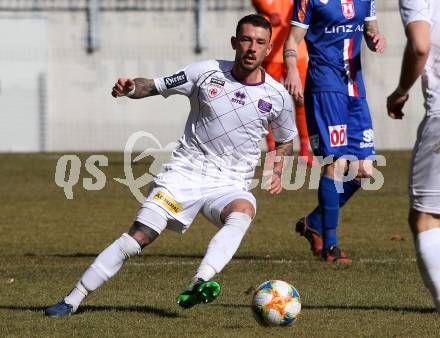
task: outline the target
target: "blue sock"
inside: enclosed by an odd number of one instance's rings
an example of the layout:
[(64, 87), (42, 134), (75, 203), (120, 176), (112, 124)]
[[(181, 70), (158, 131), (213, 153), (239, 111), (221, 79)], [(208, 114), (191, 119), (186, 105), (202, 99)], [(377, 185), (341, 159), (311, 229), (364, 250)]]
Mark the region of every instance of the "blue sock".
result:
[(339, 203), (340, 207), (341, 207), (353, 196), (356, 191), (360, 188), (361, 184), (360, 180), (354, 179), (343, 183), (343, 188), (344, 192), (340, 194), (340, 198)]
[(310, 214), (306, 216), (307, 220), (307, 225), (312, 229), (320, 234), (322, 234), (321, 214), (320, 208), (319, 204)]
[(338, 246), (338, 241), (336, 231), (338, 225), (339, 217), (339, 194), (336, 188), (334, 180), (326, 176), (322, 176), (320, 180), (318, 195), (321, 214), (321, 218), (322, 230), (321, 234), (323, 239), (324, 249), (325, 250), (329, 249), (332, 246)]
[[(339, 194), (339, 207), (342, 207), (354, 194), (360, 187), (361, 185), (359, 180), (353, 179), (355, 180), (348, 181), (343, 183), (343, 187), (344, 191), (343, 193)], [(322, 233), (321, 214), (319, 204), (307, 217), (308, 226), (320, 234)]]

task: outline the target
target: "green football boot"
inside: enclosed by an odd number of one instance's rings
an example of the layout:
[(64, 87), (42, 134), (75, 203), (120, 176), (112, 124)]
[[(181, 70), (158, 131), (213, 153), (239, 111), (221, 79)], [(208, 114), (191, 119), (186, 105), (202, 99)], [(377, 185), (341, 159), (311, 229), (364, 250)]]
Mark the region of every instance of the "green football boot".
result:
[(214, 281), (208, 281), (206, 282), (202, 279), (200, 279), (195, 282), (192, 282), (176, 299), (178, 304), (183, 308), (187, 309), (192, 307), (197, 304), (204, 303), (208, 303), (213, 301), (219, 296), (221, 291), (221, 287), (219, 283)]

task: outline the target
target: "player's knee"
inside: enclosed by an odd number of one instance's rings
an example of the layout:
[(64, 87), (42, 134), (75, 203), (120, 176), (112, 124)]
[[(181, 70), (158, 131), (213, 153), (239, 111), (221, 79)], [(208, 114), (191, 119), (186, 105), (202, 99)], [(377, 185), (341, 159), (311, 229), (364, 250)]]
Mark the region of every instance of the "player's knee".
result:
[(253, 204), (249, 201), (244, 199), (240, 199), (230, 203), (230, 204), (225, 207), (221, 213), (221, 219), (224, 223), (226, 219), (231, 213), (236, 212), (241, 213), (246, 215), (252, 220), (255, 216), (255, 208)]
[(350, 164), (350, 169), (356, 174), (356, 178), (369, 178), (373, 176), (373, 162), (369, 160), (363, 160), (361, 161), (355, 161), (351, 163)]
[(372, 166), (369, 166), (365, 167), (361, 167), (358, 169), (357, 178), (371, 178), (373, 174), (373, 168)]
[(440, 228), (440, 215), (424, 212), (411, 208), (408, 217), (408, 221), (411, 230), (414, 236), (422, 232), (430, 230), (434, 228)]
[(166, 228), (168, 220), (167, 213), (161, 208), (153, 203), (149, 203), (141, 208), (129, 232), (131, 236), (137, 240), (139, 244), (142, 248), (154, 241), (165, 228)]
[(138, 243), (141, 247), (142, 248), (153, 242), (159, 235), (159, 233), (148, 226), (139, 222), (140, 221), (135, 221), (129, 231), (129, 235), (133, 237)]
[(324, 166), (323, 174), (328, 177), (330, 177), (337, 180), (341, 180), (343, 177), (346, 171), (347, 167), (347, 160), (343, 158), (340, 158), (335, 161), (331, 163)]

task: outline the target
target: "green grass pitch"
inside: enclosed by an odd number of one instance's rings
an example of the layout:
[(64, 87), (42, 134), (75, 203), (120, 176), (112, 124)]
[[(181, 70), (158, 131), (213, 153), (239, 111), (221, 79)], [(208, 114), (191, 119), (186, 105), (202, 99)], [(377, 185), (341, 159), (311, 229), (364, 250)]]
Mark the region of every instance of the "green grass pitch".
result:
[[(77, 314), (65, 319), (46, 319), (42, 314), (43, 308), (56, 302), (67, 293), (97, 254), (130, 226), (139, 205), (126, 186), (114, 181), (113, 177), (123, 177), (123, 154), (109, 154), (109, 166), (100, 168), (107, 176), (105, 188), (99, 191), (86, 191), (82, 186), (82, 179), (90, 176), (83, 167), (88, 154), (80, 154), (82, 162), (80, 181), (73, 189), (74, 200), (65, 199), (63, 190), (54, 183), (55, 166), (59, 156), (55, 154), (40, 154), (0, 155), (0, 335), (6, 337), (438, 337), (440, 333), (440, 320), (423, 285), (415, 263), (412, 239), (407, 224), (407, 177), (410, 152), (386, 152), (387, 166), (379, 168), (385, 178), (385, 185), (378, 191), (360, 191), (341, 212), (340, 238), (342, 247), (353, 257), (354, 263), (349, 267), (336, 267), (317, 261), (311, 254), (306, 241), (293, 232), (293, 223), (316, 205), (316, 190), (285, 191), (275, 198), (258, 188), (253, 190), (258, 202), (257, 216), (234, 259), (217, 278), (223, 287), (222, 294), (215, 302), (188, 310), (179, 309), (174, 300), (193, 275), (215, 230), (203, 217), (198, 217), (188, 232), (183, 236), (167, 231), (138, 257), (129, 260), (117, 276), (88, 298)], [(292, 283), (300, 293), (304, 309), (294, 326), (285, 328), (262, 328), (254, 321), (249, 306), (254, 288), (267, 279), (280, 279)], [(146, 163), (135, 166), (136, 177), (145, 172)]]

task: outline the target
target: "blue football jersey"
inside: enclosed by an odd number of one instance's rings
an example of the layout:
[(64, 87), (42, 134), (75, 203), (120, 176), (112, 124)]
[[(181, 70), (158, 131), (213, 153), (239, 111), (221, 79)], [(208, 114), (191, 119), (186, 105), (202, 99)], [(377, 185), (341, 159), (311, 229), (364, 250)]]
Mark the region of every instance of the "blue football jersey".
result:
[(374, 0), (295, 0), (292, 24), (308, 30), (305, 37), (309, 54), (309, 61), (306, 85), (306, 90), (315, 92), (320, 91), (336, 91), (352, 96), (365, 97), (365, 88), (361, 71), (361, 43), (363, 38), (364, 22), (376, 20)]

